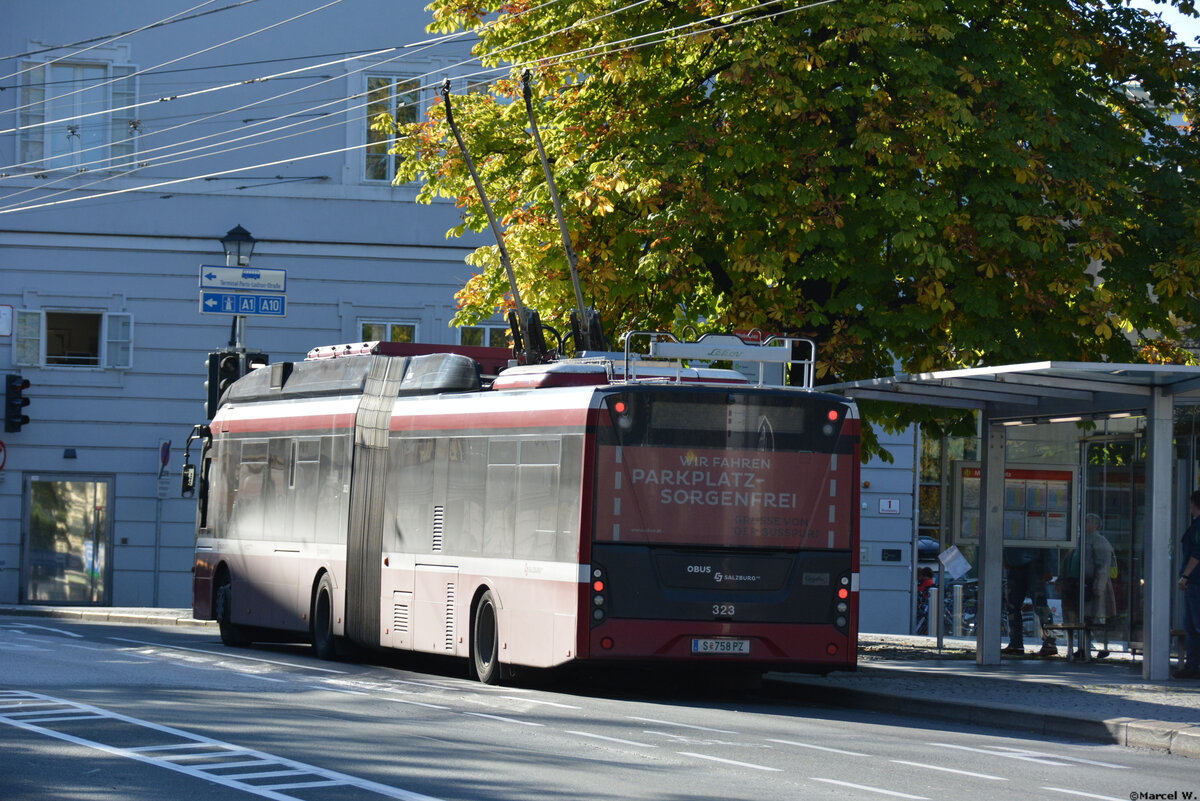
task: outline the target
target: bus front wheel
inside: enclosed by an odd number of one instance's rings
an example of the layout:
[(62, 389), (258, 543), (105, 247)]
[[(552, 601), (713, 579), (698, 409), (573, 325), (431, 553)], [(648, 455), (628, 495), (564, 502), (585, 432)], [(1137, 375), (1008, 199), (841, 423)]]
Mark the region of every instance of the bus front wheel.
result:
[(473, 671), (481, 683), (493, 685), (498, 683), (501, 675), (501, 668), (498, 656), (499, 642), (496, 606), (491, 591), (485, 591), (480, 597), (476, 605), (472, 629), (472, 640), (471, 655)]
[(336, 655), (336, 643), (332, 627), (332, 585), (327, 573), (321, 577), (314, 594), (311, 612), (311, 642), (314, 655), (323, 660), (333, 660)]
[(248, 645), (250, 640), (243, 626), (232, 623), (232, 586), (227, 574), (218, 586), (215, 598), (216, 602), (216, 614), (221, 640), (224, 645), (232, 647), (240, 647)]

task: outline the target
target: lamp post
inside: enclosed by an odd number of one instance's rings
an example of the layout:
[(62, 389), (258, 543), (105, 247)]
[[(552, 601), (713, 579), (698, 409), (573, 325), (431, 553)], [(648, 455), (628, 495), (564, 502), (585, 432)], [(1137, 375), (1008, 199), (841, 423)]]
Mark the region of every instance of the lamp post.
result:
[[(225, 234), (220, 240), (225, 254), (227, 267), (248, 267), (257, 240), (248, 231), (239, 224)], [(233, 329), (231, 335), (230, 347), (241, 350), (245, 348), (245, 317), (241, 315), (236, 315), (233, 321)]]

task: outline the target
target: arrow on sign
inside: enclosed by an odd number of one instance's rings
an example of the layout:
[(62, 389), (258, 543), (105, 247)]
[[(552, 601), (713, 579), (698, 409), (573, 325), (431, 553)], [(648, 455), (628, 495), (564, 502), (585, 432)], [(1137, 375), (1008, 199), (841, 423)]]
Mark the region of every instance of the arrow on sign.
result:
[(210, 273), (206, 273), (204, 277), (211, 281), (211, 280), (215, 280), (217, 276), (216, 275), (215, 273), (209, 272)]
[(210, 295), (205, 298), (204, 305), (210, 308), (215, 307), (218, 303), (217, 299)]

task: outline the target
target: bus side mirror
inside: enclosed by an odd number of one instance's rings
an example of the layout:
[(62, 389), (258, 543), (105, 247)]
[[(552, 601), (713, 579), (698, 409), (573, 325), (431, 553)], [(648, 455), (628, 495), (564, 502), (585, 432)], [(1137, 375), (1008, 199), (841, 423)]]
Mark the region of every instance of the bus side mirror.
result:
[(182, 477), (181, 496), (185, 498), (190, 498), (194, 497), (197, 483), (196, 466), (190, 463), (185, 463), (182, 470)]

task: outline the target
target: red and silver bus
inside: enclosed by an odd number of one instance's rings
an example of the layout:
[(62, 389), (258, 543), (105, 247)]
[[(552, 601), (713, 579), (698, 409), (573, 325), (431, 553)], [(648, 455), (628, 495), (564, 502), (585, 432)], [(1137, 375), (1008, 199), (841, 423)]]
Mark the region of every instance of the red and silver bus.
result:
[[(255, 639), (305, 639), (326, 659), (342, 637), (358, 645), (461, 656), (481, 681), (496, 682), (505, 666), (553, 667), (576, 661), (697, 662), (816, 672), (855, 668), (857, 630), (859, 423), (853, 403), (806, 389), (759, 385), (734, 370), (653, 367), (597, 358), (509, 368), (485, 386), (477, 362), (461, 354), (404, 355), (404, 345), (371, 344), (314, 350), (304, 362), (272, 364), (235, 381), (202, 437), (193, 609), (197, 619), (216, 619), (226, 644), (244, 644)], [(717, 354), (730, 359), (752, 349), (739, 343)]]

